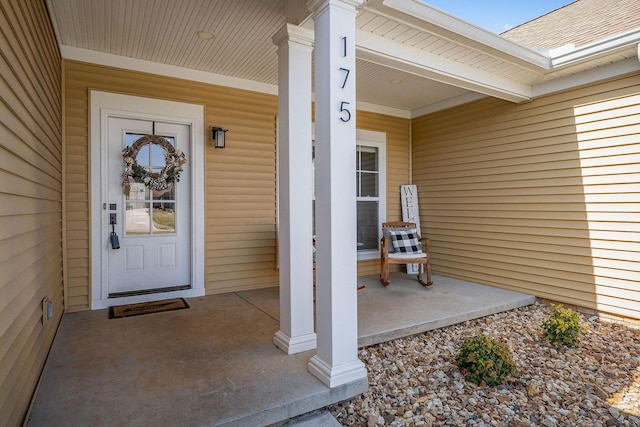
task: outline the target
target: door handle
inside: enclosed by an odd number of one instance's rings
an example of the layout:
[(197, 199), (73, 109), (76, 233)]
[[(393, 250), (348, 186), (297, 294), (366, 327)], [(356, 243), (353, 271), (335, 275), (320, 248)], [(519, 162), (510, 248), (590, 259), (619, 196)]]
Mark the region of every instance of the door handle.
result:
[(112, 249), (120, 249), (119, 239), (115, 231), (112, 231), (110, 235), (110, 241)]
[(120, 248), (119, 239), (115, 231), (115, 226), (117, 222), (116, 213), (110, 213), (110, 224), (112, 228), (112, 230), (110, 234), (110, 240), (111, 248), (114, 249), (118, 249)]

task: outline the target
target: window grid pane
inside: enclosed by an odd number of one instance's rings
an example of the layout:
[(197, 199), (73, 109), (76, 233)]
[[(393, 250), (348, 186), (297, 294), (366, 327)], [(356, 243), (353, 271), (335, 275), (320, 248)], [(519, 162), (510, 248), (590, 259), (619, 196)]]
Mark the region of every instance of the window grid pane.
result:
[[(380, 161), (378, 148), (369, 146), (357, 145), (355, 162), (357, 217), (357, 251), (379, 251), (380, 199)], [(312, 201), (313, 219), (313, 232), (315, 236), (315, 143), (312, 152), (312, 166), (314, 171), (313, 180), (313, 197)]]
[[(126, 204), (125, 211), (125, 234), (129, 235), (154, 234), (168, 234), (175, 233), (175, 221), (176, 191), (174, 183), (169, 183), (168, 189), (160, 190), (152, 190), (143, 183), (134, 181), (130, 186), (129, 195), (125, 196)], [(166, 162), (163, 148), (156, 144), (149, 144), (140, 148), (136, 157), (138, 165), (153, 173), (160, 173)], [(130, 146), (137, 140), (145, 135), (141, 134), (125, 133), (125, 146)], [(175, 137), (163, 137), (175, 146)]]
[(360, 190), (359, 197), (378, 197), (378, 174), (370, 172), (360, 172), (359, 176), (360, 178)]
[(379, 223), (379, 179), (378, 150), (376, 147), (372, 147), (357, 145), (356, 150), (356, 190), (357, 212), (357, 231), (358, 251), (370, 251), (379, 249), (378, 233)]
[(357, 201), (357, 240), (358, 250), (378, 250), (378, 229), (379, 225), (378, 216), (378, 201)]

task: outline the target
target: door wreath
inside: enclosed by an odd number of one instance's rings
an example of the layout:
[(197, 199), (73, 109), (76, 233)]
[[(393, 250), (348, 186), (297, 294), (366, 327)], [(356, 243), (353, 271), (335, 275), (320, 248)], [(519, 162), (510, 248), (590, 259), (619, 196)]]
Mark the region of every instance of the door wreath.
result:
[[(180, 175), (186, 162), (186, 157), (182, 151), (176, 149), (168, 140), (161, 136), (155, 135), (145, 135), (138, 139), (131, 145), (123, 149), (123, 157), (125, 164), (125, 171), (123, 175), (124, 179), (123, 183), (125, 196), (129, 196), (131, 182), (143, 183), (152, 190), (157, 191), (162, 191), (167, 189), (171, 183), (179, 181)], [(151, 172), (144, 167), (139, 165), (137, 161), (137, 156), (141, 148), (149, 144), (154, 144), (163, 148), (165, 160), (165, 164), (159, 173)]]

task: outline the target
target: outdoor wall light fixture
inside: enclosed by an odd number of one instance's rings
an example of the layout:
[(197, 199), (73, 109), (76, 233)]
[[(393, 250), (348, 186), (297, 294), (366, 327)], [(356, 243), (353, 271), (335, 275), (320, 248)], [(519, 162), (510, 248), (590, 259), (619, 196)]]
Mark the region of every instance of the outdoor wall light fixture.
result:
[(225, 148), (225, 134), (228, 130), (229, 129), (224, 129), (220, 127), (211, 126), (210, 129), (211, 133), (211, 137), (214, 142), (214, 147), (217, 148)]

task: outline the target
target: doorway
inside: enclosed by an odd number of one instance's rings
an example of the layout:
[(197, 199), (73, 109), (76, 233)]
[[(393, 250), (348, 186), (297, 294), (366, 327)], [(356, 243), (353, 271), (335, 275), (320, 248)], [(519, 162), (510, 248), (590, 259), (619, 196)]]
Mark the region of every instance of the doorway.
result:
[(93, 91), (91, 95), (92, 139), (92, 197), (92, 309), (104, 308), (114, 305), (157, 300), (167, 298), (204, 295), (204, 185), (204, 145), (203, 106)]
[[(191, 285), (190, 271), (191, 205), (189, 194), (190, 183), (189, 168), (185, 162), (183, 171), (176, 171), (176, 166), (189, 156), (190, 125), (117, 117), (107, 117), (108, 168), (107, 174), (109, 226), (116, 239), (103, 247), (108, 261), (108, 294), (110, 298), (120, 296), (159, 292), (166, 290), (190, 289)], [(142, 175), (135, 178), (129, 176), (123, 182), (123, 158), (129, 159), (131, 174)], [(176, 153), (180, 153), (181, 160), (175, 163)], [(172, 178), (167, 182), (169, 171)], [(155, 184), (154, 177), (160, 182)]]

